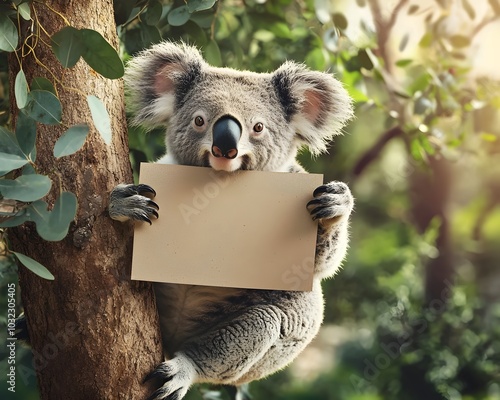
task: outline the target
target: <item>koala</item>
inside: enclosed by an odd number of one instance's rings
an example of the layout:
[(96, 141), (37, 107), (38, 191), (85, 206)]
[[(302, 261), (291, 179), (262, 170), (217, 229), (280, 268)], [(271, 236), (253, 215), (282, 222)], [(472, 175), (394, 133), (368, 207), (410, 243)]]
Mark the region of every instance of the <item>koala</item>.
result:
[[(296, 160), (298, 150), (306, 145), (314, 155), (322, 153), (333, 136), (338, 134), (353, 114), (351, 100), (343, 86), (329, 74), (308, 70), (305, 66), (288, 61), (272, 73), (258, 73), (210, 66), (204, 60), (197, 49), (182, 43), (162, 42), (142, 52), (128, 63), (125, 79), (130, 110), (133, 114), (132, 123), (148, 127), (165, 126), (167, 154), (157, 162), (212, 168), (229, 174), (239, 170), (251, 170), (301, 173), (305, 172)], [(348, 243), (348, 222), (354, 200), (346, 183), (334, 181), (317, 188), (304, 208), (318, 224), (313, 291), (283, 291), (197, 286), (174, 284), (154, 284), (166, 360), (147, 376), (146, 380), (155, 378), (160, 386), (148, 399), (181, 400), (193, 383), (206, 382), (239, 386), (265, 377), (287, 366), (308, 345), (318, 332), (323, 318), (323, 299), (320, 281), (335, 274), (345, 256)], [(158, 216), (158, 205), (153, 201), (155, 190), (147, 185), (132, 185), (120, 184), (111, 192), (109, 214), (116, 220), (141, 220), (149, 223)]]

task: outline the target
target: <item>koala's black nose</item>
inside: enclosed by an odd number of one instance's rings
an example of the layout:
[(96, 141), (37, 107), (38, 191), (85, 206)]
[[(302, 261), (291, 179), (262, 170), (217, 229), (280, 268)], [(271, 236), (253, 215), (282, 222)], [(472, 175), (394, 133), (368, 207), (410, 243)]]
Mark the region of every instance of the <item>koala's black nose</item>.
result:
[(238, 143), (241, 136), (241, 125), (237, 120), (229, 116), (223, 116), (214, 125), (213, 132), (212, 154), (216, 157), (224, 157), (228, 159), (234, 159), (238, 153)]

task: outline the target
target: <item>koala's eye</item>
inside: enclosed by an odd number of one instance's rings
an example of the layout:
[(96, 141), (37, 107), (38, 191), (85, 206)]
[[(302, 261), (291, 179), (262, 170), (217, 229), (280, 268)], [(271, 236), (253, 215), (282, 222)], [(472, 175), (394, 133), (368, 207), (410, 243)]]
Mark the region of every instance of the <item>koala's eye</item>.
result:
[(264, 124), (260, 122), (259, 122), (255, 124), (253, 128), (254, 132), (258, 133), (262, 132), (264, 128)]
[(198, 116), (196, 118), (195, 116), (194, 122), (196, 126), (200, 127), (204, 125), (205, 123), (204, 119), (202, 118), (204, 117)]

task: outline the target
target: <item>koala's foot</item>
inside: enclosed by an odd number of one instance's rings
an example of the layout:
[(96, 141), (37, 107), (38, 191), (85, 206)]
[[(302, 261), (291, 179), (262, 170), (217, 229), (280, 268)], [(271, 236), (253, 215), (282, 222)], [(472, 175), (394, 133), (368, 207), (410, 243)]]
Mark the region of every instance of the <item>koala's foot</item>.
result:
[(26, 317), (25, 317), (24, 313), (21, 313), (15, 320), (15, 338), (28, 346), (30, 346), (30, 340), (29, 333), (27, 325)]
[(188, 358), (179, 354), (172, 359), (162, 363), (145, 378), (144, 382), (154, 379), (160, 382), (160, 388), (155, 391), (147, 400), (158, 400), (162, 399), (171, 400), (181, 400), (186, 394), (189, 388), (194, 381), (197, 375), (192, 363)]
[(152, 187), (142, 184), (137, 185), (129, 184), (120, 184), (114, 188), (110, 195), (109, 214), (111, 218), (119, 221), (134, 220), (139, 220), (147, 222), (151, 224), (151, 217), (158, 218), (158, 213), (159, 207), (152, 199), (157, 194)]
[(327, 228), (332, 226), (341, 221), (347, 220), (353, 208), (354, 200), (349, 188), (345, 183), (334, 181), (318, 187), (313, 193), (314, 199), (308, 202), (307, 207), (314, 221), (315, 220), (319, 220), (320, 224)]

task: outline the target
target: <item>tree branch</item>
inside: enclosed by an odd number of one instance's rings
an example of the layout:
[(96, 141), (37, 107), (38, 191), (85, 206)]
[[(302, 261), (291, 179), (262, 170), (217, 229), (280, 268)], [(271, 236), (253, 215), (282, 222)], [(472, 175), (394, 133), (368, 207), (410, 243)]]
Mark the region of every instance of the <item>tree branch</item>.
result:
[(398, 15), (401, 10), (408, 2), (408, 0), (400, 0), (400, 1), (396, 6), (393, 11), (390, 19), (387, 24), (386, 28), (389, 32), (392, 29), (395, 24)]
[(357, 177), (361, 175), (364, 171), (372, 162), (378, 158), (380, 154), (387, 144), (389, 142), (394, 138), (402, 136), (404, 132), (399, 125), (390, 129), (380, 136), (377, 142), (368, 150), (363, 154), (355, 165), (352, 172), (353, 176)]

